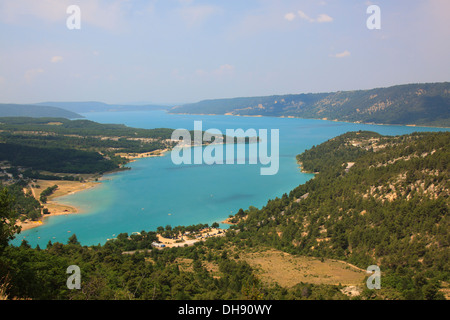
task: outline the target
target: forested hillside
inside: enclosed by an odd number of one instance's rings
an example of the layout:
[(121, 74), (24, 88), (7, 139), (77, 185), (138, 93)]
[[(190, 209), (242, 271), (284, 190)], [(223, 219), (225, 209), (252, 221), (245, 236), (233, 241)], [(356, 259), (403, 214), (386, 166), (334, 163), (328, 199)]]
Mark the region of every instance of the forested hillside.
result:
[[(315, 178), (291, 191), (280, 199), (271, 200), (264, 208), (244, 211), (236, 217), (239, 221), (236, 227), (240, 231), (237, 236), (253, 244), (266, 245), (297, 254), (342, 259), (363, 268), (378, 264), (385, 275), (383, 284), (400, 292), (403, 298), (421, 299), (431, 287), (438, 288), (440, 281), (448, 281), (450, 276), (449, 251), (450, 239), (449, 235), (450, 225), (449, 211), (450, 179), (448, 164), (450, 157), (450, 133), (422, 133), (396, 137), (385, 137), (369, 132), (355, 132), (342, 135), (309, 150), (297, 157), (307, 171), (321, 172)], [(429, 285), (425, 290), (424, 283)]]
[(450, 82), (439, 83), (409, 84), (368, 90), (342, 91), (327, 93), (312, 93), (226, 99), (207, 100), (175, 107), (170, 110), (171, 113), (247, 115), (253, 116), (258, 115), (280, 117), (295, 117), (369, 123), (414, 125), (450, 127)]
[(87, 120), (71, 120), (59, 118), (0, 117), (1, 130), (0, 135), (0, 161), (5, 161), (13, 167), (23, 167), (26, 171), (25, 176), (36, 178), (46, 177), (38, 172), (43, 171), (55, 173), (102, 173), (116, 169), (128, 161), (116, 154), (120, 153), (142, 153), (165, 149), (172, 146), (171, 137), (172, 129), (140, 129), (128, 127), (124, 125), (108, 124), (102, 124)]

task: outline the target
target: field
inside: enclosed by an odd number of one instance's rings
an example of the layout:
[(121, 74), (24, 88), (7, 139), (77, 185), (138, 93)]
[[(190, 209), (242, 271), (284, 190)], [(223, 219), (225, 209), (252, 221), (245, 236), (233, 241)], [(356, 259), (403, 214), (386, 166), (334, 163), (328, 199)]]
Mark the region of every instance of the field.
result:
[[(322, 284), (327, 285), (340, 285), (344, 286), (347, 292), (354, 291), (360, 291), (364, 285), (364, 280), (367, 275), (366, 271), (350, 264), (345, 262), (333, 259), (323, 259), (323, 263), (319, 258), (292, 255), (275, 249), (265, 249), (259, 248), (250, 252), (247, 250), (238, 250), (234, 247), (230, 256), (231, 259), (245, 261), (254, 268), (258, 277), (267, 285), (276, 284), (286, 288), (293, 287), (299, 283), (306, 283), (318, 285)], [(203, 261), (203, 266), (217, 278), (221, 278), (221, 273), (218, 266), (215, 262), (209, 262)], [(185, 258), (178, 258), (176, 262), (182, 271), (192, 271), (192, 266), (193, 260)]]
[(265, 283), (271, 283), (275, 282), (284, 287), (291, 287), (301, 282), (305, 283), (318, 284), (338, 285), (339, 284), (347, 286), (361, 286), (366, 275), (365, 271), (345, 262), (332, 259), (323, 259), (323, 262), (318, 258), (302, 256), (296, 256), (280, 251), (273, 249), (269, 249), (265, 251), (246, 253), (240, 254), (240, 259), (244, 260), (257, 270), (257, 273)]

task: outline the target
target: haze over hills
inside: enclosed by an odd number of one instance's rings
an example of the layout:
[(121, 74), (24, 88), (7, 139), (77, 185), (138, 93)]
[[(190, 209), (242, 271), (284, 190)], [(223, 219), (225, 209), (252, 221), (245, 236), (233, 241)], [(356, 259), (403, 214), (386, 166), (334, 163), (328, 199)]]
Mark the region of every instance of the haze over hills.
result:
[(89, 102), (45, 102), (33, 104), (0, 104), (0, 117), (37, 117), (35, 118), (47, 117), (73, 119), (84, 118), (80, 113), (98, 112), (133, 111), (167, 110), (171, 107), (161, 105), (147, 104), (143, 105), (123, 104), (110, 104), (94, 101)]
[(127, 111), (143, 111), (160, 110), (164, 110), (169, 108), (168, 106), (149, 104), (142, 105), (126, 104), (109, 104), (101, 102), (95, 101), (81, 102), (47, 102), (37, 103), (36, 105), (46, 106), (50, 106), (62, 108), (70, 111), (79, 113), (100, 112)]
[(36, 118), (45, 117), (57, 117), (71, 119), (84, 118), (83, 116), (75, 112), (69, 111), (68, 110), (53, 106), (36, 105), (20, 104), (0, 104), (0, 117), (38, 117)]
[(71, 119), (84, 117), (78, 113), (101, 112), (166, 110), (172, 113), (228, 115), (247, 116), (262, 116), (307, 118), (364, 123), (371, 123), (395, 125), (410, 125), (444, 127), (450, 127), (450, 81), (440, 83), (429, 83), (400, 85), (384, 88), (378, 88), (367, 90), (343, 91), (320, 93), (309, 93), (221, 99), (204, 100), (199, 102), (186, 104), (170, 107), (166, 105), (148, 104), (111, 104), (95, 101), (69, 102), (44, 102), (33, 104), (0, 104), (0, 116), (59, 117)]
[(223, 99), (206, 100), (174, 107), (169, 112), (174, 113), (201, 114), (221, 114), (230, 115), (253, 116), (294, 117), (368, 123), (434, 126), (450, 127), (450, 81), (440, 83), (429, 83), (400, 85), (384, 88), (377, 88), (369, 90), (343, 91), (324, 93), (311, 93)]

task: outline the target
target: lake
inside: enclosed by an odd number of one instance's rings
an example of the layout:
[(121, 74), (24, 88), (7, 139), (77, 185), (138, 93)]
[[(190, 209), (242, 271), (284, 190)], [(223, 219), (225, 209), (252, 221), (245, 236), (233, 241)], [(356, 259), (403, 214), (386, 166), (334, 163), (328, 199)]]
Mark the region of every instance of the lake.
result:
[(66, 243), (69, 237), (75, 233), (81, 245), (93, 245), (102, 244), (121, 233), (127, 233), (156, 230), (158, 226), (172, 226), (219, 222), (234, 214), (241, 208), (246, 209), (250, 206), (263, 207), (269, 199), (278, 197), (311, 179), (313, 175), (300, 172), (295, 156), (309, 148), (348, 131), (369, 130), (385, 135), (398, 135), (421, 131), (443, 131), (448, 129), (417, 127), (356, 124), (321, 120), (263, 117), (212, 116), (202, 115), (181, 115), (169, 114), (163, 111), (149, 112), (111, 112), (83, 114), (87, 119), (102, 123), (119, 123), (138, 128), (180, 128), (194, 130), (194, 121), (202, 121), (203, 130), (214, 128), (225, 133), (226, 129), (268, 129), (279, 129), (279, 169), (276, 175), (260, 175), (261, 164), (218, 164), (174, 165), (169, 152), (163, 157), (144, 158), (128, 164), (131, 170), (105, 175), (101, 184), (96, 188), (59, 198), (58, 202), (65, 203), (79, 207), (83, 213), (71, 215), (48, 217), (42, 226), (22, 232), (11, 243), (17, 246), (25, 238), (33, 248), (38, 244), (44, 249), (49, 241)]

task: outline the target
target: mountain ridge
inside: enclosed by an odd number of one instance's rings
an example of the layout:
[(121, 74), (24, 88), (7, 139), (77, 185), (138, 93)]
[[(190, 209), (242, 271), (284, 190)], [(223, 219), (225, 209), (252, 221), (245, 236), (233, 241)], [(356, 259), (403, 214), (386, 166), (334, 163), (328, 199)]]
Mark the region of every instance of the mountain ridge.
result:
[(309, 93), (218, 99), (210, 99), (174, 107), (168, 111), (171, 113), (204, 114), (217, 114), (243, 116), (260, 116), (293, 117), (364, 123), (395, 125), (406, 125), (450, 127), (450, 82), (443, 82), (439, 83), (425, 83), (407, 84), (364, 90), (341, 91), (320, 93)]
[(85, 117), (75, 112), (54, 106), (41, 105), (25, 104), (4, 104), (0, 103), (0, 117), (35, 117), (39, 118), (46, 117), (58, 117), (62, 118), (71, 119), (83, 118)]
[(60, 101), (62, 102), (52, 102), (43, 102), (37, 103), (34, 105), (59, 107), (60, 108), (79, 113), (100, 112), (128, 111), (141, 111), (160, 110), (164, 110), (168, 108), (167, 106), (154, 104), (137, 105), (131, 104), (110, 104), (102, 102), (96, 101), (90, 101), (68, 102)]

